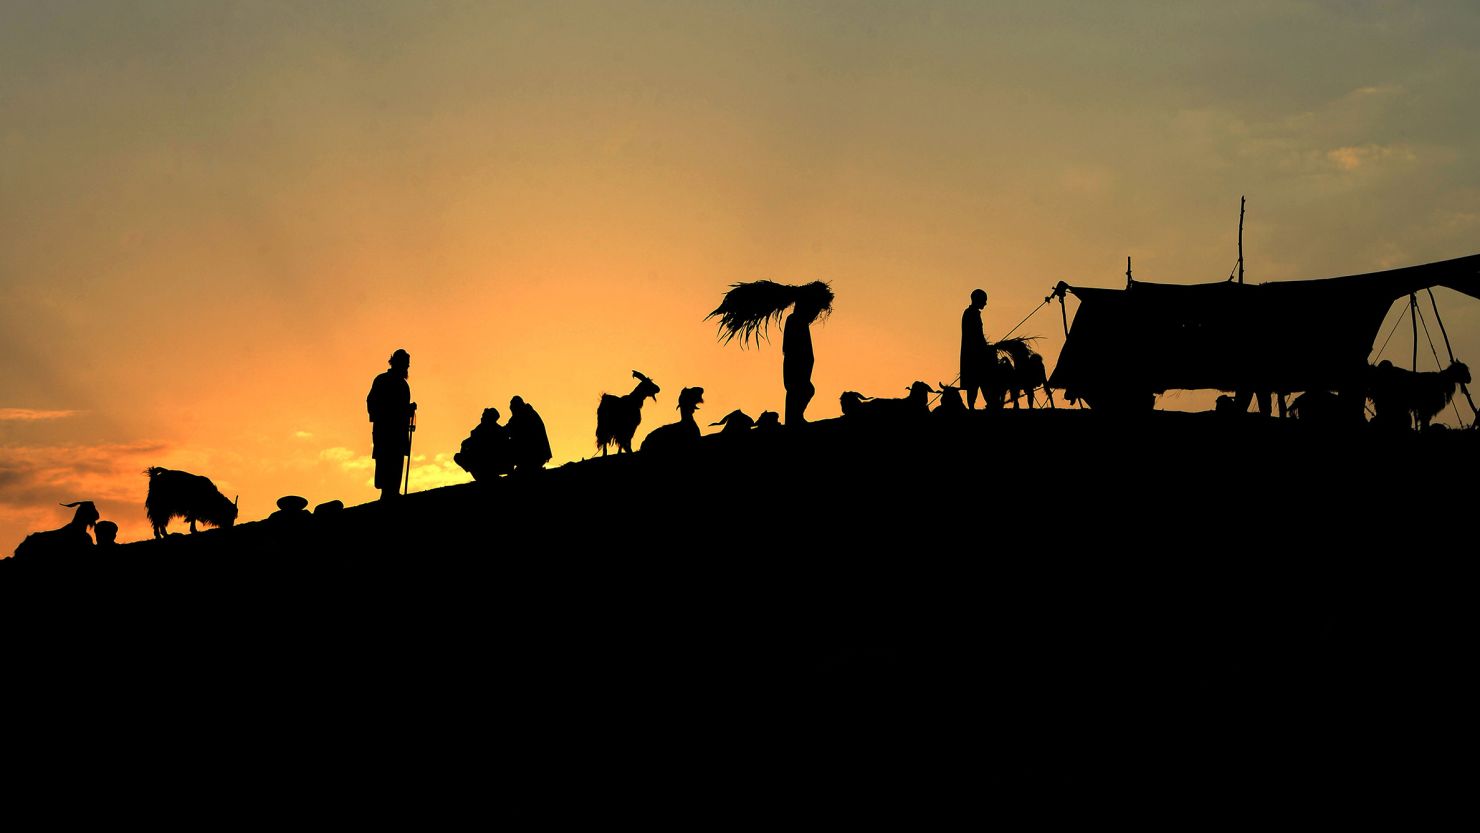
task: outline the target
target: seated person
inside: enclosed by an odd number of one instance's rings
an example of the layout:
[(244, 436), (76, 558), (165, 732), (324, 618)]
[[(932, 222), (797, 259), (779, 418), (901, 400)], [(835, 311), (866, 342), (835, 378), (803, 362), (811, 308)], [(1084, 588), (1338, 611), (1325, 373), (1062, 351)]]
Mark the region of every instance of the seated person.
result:
[(507, 474), (514, 470), (507, 428), (499, 424), (500, 414), (496, 408), (488, 408), (483, 411), (480, 423), (472, 429), (469, 437), (462, 442), (460, 450), (454, 457), (454, 461), (472, 475), (475, 480), (493, 479), (502, 474)]

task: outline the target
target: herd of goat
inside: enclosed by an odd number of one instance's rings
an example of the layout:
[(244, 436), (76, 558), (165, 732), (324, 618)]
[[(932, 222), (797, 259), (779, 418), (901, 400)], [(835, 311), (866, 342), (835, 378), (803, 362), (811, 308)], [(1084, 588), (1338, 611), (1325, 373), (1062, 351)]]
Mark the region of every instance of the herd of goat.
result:
[[(1356, 396), (1319, 391), (1305, 392), (1290, 408), (1300, 420), (1327, 422), (1353, 419), (1353, 401), (1358, 421), (1361, 403), (1372, 400), (1375, 425), (1424, 429), (1450, 403), (1456, 390), (1471, 382), (1469, 369), (1459, 361), (1438, 372), (1412, 372), (1385, 362), (1370, 368), (1365, 391)], [(194, 533), (198, 522), (226, 528), (235, 524), (239, 506), (225, 497), (207, 477), (154, 466), (145, 472), (149, 479), (146, 513), (156, 538), (166, 537), (169, 520), (183, 517)], [(940, 382), (936, 388), (917, 380), (901, 398), (877, 398), (846, 390), (839, 399), (844, 419), (894, 422), (928, 416), (951, 418), (967, 413), (961, 388)], [(604, 457), (613, 446), (619, 453), (632, 451), (645, 400), (656, 400), (661, 388), (648, 376), (633, 370), (637, 385), (626, 395), (602, 394), (597, 409), (596, 442)], [(1042, 390), (1050, 407), (1055, 407), (1041, 357), (1027, 348), (1025, 340), (1016, 340), (987, 389), (988, 408), (999, 408), (1010, 402), (1015, 409), (1022, 398), (1033, 409), (1035, 392)], [(15, 555), (29, 562), (52, 553), (73, 552), (93, 544), (88, 531), (99, 522), (100, 514), (91, 500), (60, 505), (75, 509), (74, 518), (60, 529), (32, 533), (16, 548)], [(702, 432), (694, 415), (703, 401), (703, 387), (682, 388), (678, 398), (679, 421), (651, 430), (640, 449), (651, 454), (676, 454), (700, 440)], [(779, 414), (767, 410), (756, 420), (737, 409), (709, 426), (720, 427), (719, 436), (780, 430)], [(940, 404), (931, 411), (930, 397), (938, 394)]]

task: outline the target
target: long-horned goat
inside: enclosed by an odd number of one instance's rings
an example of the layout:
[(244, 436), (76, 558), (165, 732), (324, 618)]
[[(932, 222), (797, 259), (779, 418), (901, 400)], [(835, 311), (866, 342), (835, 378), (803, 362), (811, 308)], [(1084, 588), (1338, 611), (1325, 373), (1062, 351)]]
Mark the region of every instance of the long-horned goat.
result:
[(226, 499), (208, 478), (181, 471), (152, 467), (145, 471), (150, 481), (146, 501), (146, 514), (151, 523), (156, 538), (165, 538), (168, 522), (179, 515), (189, 522), (191, 533), (196, 533), (196, 522), (208, 523), (218, 527), (233, 527), (238, 514), (238, 504)]
[(641, 447), (643, 451), (658, 453), (667, 453), (690, 447), (700, 440), (700, 430), (694, 417), (694, 413), (703, 401), (703, 387), (691, 387), (682, 389), (679, 395), (677, 407), (681, 415), (680, 422), (661, 426), (653, 430), (644, 440)]
[(918, 380), (910, 386), (908, 396), (901, 398), (877, 398), (867, 397), (855, 391), (845, 391), (840, 398), (841, 410), (845, 416), (861, 416), (888, 419), (911, 418), (929, 414), (928, 399), (932, 390), (927, 383)]
[(967, 409), (962, 399), (961, 388), (948, 385), (944, 383), (939, 383), (940, 393), (940, 398), (938, 406), (932, 413), (939, 418), (956, 417), (967, 413)]
[(710, 424), (711, 427), (722, 426), (719, 434), (723, 436), (729, 436), (746, 433), (755, 425), (755, 421), (741, 410), (737, 408), (718, 421)]
[(604, 393), (599, 402), (597, 413), (596, 443), (606, 457), (609, 446), (615, 443), (619, 453), (623, 451), (630, 452), (633, 437), (641, 421), (641, 410), (644, 399), (651, 397), (654, 401), (661, 388), (649, 378), (634, 369), (633, 376), (638, 382), (633, 391), (623, 396), (616, 396)]
[(1373, 401), (1376, 422), (1410, 425), (1410, 416), (1419, 429), (1426, 429), (1434, 418), (1449, 404), (1457, 387), (1472, 382), (1470, 371), (1464, 363), (1455, 361), (1443, 370), (1435, 372), (1413, 372), (1396, 366), (1385, 360), (1371, 370), (1369, 394)]
[(93, 546), (93, 540), (88, 531), (101, 517), (93, 502), (89, 500), (59, 505), (76, 510), (71, 521), (59, 529), (37, 532), (28, 535), (14, 551), (14, 556), (28, 561), (37, 561), (49, 557), (73, 555), (87, 550)]

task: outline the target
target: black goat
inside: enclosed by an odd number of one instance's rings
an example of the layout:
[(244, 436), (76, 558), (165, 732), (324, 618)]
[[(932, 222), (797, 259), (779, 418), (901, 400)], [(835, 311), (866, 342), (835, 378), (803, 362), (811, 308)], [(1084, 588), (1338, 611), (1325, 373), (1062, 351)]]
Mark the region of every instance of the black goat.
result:
[(238, 515), (238, 504), (225, 498), (208, 478), (181, 471), (153, 467), (145, 471), (149, 478), (148, 494), (146, 498), (146, 515), (150, 521), (156, 538), (165, 538), (169, 519), (178, 516), (189, 522), (191, 533), (196, 533), (196, 522), (209, 523), (217, 527), (232, 527)]
[(993, 346), (1010, 359), (1010, 364), (1000, 364), (996, 376), (1002, 394), (1017, 409), (1019, 398), (1026, 396), (1028, 410), (1034, 408), (1034, 393), (1039, 387), (1045, 391), (1050, 409), (1055, 407), (1052, 391), (1047, 387), (1047, 375), (1042, 356), (1027, 346), (1033, 337), (1006, 339)]
[(603, 393), (599, 402), (597, 413), (596, 442), (605, 457), (609, 446), (615, 442), (619, 453), (623, 451), (630, 452), (633, 437), (641, 421), (641, 409), (644, 399), (651, 397), (654, 401), (661, 388), (649, 378), (634, 369), (633, 376), (639, 380), (633, 391), (626, 395), (619, 396)]
[(69, 556), (87, 552), (93, 545), (93, 540), (88, 531), (101, 517), (92, 501), (81, 501), (60, 505), (76, 509), (73, 519), (66, 525), (58, 529), (33, 533), (27, 536), (14, 551), (14, 557), (23, 558), (28, 562), (61, 556)]
[(1410, 426), (1415, 423), (1419, 429), (1426, 429), (1434, 418), (1449, 404), (1457, 387), (1471, 382), (1470, 371), (1464, 363), (1456, 361), (1442, 371), (1432, 372), (1414, 372), (1400, 368), (1386, 361), (1370, 369), (1369, 395), (1373, 401), (1376, 423)]
[(719, 434), (725, 436), (735, 435), (748, 432), (755, 425), (755, 421), (741, 410), (736, 409), (717, 422), (709, 424), (712, 426), (723, 426)]
[(932, 413), (939, 418), (955, 418), (968, 413), (967, 409), (962, 399), (960, 388), (940, 383), (940, 400), (938, 406)]
[(687, 448), (698, 442), (700, 438), (700, 430), (694, 418), (694, 413), (703, 401), (703, 388), (699, 387), (682, 388), (678, 398), (678, 408), (681, 414), (680, 422), (661, 426), (650, 432), (641, 445), (643, 451), (655, 453), (668, 453)]
[(891, 399), (866, 397), (855, 391), (845, 391), (840, 398), (840, 407), (845, 416), (858, 416), (890, 419), (915, 417), (929, 414), (928, 398), (932, 390), (926, 382), (918, 381), (910, 386), (908, 397)]

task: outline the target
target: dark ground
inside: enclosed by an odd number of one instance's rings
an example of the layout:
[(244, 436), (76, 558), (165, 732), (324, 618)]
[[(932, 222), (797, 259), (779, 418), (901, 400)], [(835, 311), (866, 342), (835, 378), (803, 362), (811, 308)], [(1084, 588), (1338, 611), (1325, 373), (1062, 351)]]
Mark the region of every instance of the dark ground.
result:
[(50, 565), (0, 564), (12, 715), (46, 704), (100, 728), (126, 725), (146, 739), (196, 737), (207, 747), (268, 754), (297, 780), (320, 768), (429, 779), (454, 792), (485, 776), (505, 789), (543, 794), (554, 782), (602, 784), (582, 799), (640, 803), (644, 794), (813, 794), (837, 780), (857, 791), (849, 805), (916, 783), (944, 802), (1025, 798), (1049, 809), (1192, 799), (1212, 808), (1267, 798), (1384, 795), (1430, 804), (1473, 780), (1448, 754), (1468, 750), (1474, 652), (1468, 480), (1480, 449), (1476, 432), (1398, 435), (1317, 431), (1293, 421), (1158, 412), (1134, 422), (1063, 409), (903, 427), (829, 421), (771, 437), (707, 438), (692, 457), (648, 460), (642, 453), (569, 465), (528, 478), (444, 488), (293, 525), (264, 523), (124, 546), (106, 560)]

